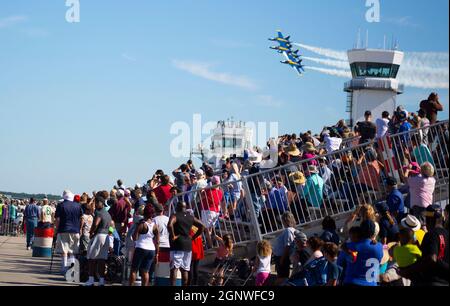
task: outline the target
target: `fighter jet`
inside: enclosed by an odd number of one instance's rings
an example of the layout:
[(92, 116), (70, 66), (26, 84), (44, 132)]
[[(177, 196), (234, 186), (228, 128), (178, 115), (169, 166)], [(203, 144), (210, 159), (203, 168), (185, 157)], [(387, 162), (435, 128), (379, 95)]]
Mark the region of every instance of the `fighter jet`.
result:
[(280, 53), (287, 52), (289, 53), (292, 52), (290, 48), (288, 48), (280, 46), (271, 46), (270, 49), (276, 50)]
[(287, 59), (287, 60), (281, 61), (282, 64), (285, 64), (290, 66), (295, 69), (300, 76), (301, 76), (304, 71), (304, 65), (302, 65), (302, 59), (297, 59), (292, 56), (293, 55), (284, 54)]
[(274, 41), (279, 43), (280, 45), (280, 47), (290, 49), (292, 48), (292, 44), (290, 40), (290, 36), (284, 37), (281, 31), (278, 31), (278, 37), (273, 38), (269, 38), (270, 41)]

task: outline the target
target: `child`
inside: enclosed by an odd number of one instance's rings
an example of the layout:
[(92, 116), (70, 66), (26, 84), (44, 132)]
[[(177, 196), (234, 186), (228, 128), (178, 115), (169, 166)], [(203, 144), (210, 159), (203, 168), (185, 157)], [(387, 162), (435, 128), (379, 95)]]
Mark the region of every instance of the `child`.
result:
[(266, 240), (264, 240), (257, 243), (257, 255), (254, 267), (255, 276), (256, 280), (255, 286), (264, 286), (268, 279), (270, 275), (271, 269), (271, 261), (272, 249), (271, 244)]
[(214, 264), (216, 268), (209, 285), (213, 285), (222, 286), (226, 264), (233, 254), (233, 246), (234, 246), (232, 237), (229, 233), (222, 238), (216, 235), (215, 237), (219, 244), (216, 254), (216, 258)]
[(394, 252), (394, 258), (400, 268), (408, 267), (413, 264), (423, 256), (421, 251), (415, 242), (414, 233), (410, 228), (404, 228), (400, 230), (400, 246), (395, 247)]
[(327, 269), (327, 282), (326, 286), (338, 286), (340, 278), (342, 274), (343, 268), (337, 265), (337, 260), (339, 251), (339, 247), (334, 243), (330, 242), (328, 242), (324, 244), (323, 249), (323, 253), (328, 262)]

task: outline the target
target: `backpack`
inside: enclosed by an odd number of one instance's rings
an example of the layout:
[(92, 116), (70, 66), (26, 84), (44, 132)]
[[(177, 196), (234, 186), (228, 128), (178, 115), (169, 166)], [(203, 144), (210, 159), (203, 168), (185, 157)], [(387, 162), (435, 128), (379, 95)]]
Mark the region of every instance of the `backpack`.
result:
[(327, 283), (328, 263), (325, 257), (321, 257), (316, 259), (305, 265), (303, 269), (295, 279), (293, 279), (290, 283), (296, 286), (322, 286)]

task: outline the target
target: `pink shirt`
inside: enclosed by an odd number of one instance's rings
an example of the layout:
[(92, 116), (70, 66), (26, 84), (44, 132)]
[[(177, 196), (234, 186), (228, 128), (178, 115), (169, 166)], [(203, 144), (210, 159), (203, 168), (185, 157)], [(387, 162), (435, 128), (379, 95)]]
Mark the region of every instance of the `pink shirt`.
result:
[(431, 177), (424, 177), (421, 175), (416, 176), (408, 178), (408, 183), (410, 192), (411, 202), (411, 208), (415, 206), (426, 208), (433, 203), (433, 194), (435, 187), (436, 182), (435, 178)]

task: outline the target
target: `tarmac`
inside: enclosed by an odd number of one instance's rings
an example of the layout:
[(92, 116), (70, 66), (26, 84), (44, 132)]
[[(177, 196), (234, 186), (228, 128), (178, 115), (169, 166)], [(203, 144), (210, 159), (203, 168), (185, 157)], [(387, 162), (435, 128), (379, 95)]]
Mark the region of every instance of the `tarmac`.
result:
[(32, 250), (26, 250), (26, 241), (25, 237), (20, 237), (0, 236), (0, 286), (76, 286), (77, 284), (66, 282), (63, 276), (59, 273), (60, 263), (59, 258), (55, 257), (52, 267), (52, 271), (50, 271), (51, 258), (42, 258), (32, 257)]

